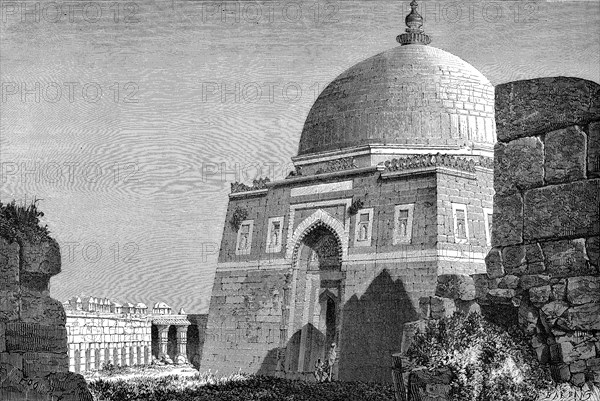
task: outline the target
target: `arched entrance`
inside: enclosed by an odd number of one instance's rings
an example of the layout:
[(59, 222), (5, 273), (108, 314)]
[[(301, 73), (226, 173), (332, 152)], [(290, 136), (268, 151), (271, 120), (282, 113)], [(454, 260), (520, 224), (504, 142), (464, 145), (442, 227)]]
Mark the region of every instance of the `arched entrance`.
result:
[(289, 373), (304, 375), (312, 375), (318, 360), (324, 361), (327, 357), (327, 353), (332, 343), (338, 343), (340, 320), (340, 303), (343, 280), (343, 274), (341, 270), (341, 245), (334, 231), (325, 224), (317, 224), (307, 229), (307, 234), (302, 237), (293, 258), (294, 269), (292, 294), (289, 311), (289, 328), (291, 335), (286, 347), (284, 370)]

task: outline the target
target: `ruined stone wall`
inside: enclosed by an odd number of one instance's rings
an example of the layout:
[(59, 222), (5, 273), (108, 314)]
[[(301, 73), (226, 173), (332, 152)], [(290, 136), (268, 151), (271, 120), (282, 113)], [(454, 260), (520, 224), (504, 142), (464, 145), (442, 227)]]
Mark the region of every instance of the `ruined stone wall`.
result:
[(0, 400), (54, 400), (59, 398), (63, 400), (91, 400), (91, 396), (82, 376), (68, 372), (67, 335), (65, 325), (66, 317), (63, 307), (60, 302), (49, 297), (48, 284), (50, 277), (60, 272), (61, 264), (59, 245), (52, 238), (29, 238), (25, 235), (18, 235), (18, 239), (0, 237)]
[(518, 321), (532, 336), (532, 342), (541, 361), (552, 363), (555, 379), (581, 385), (585, 380), (600, 382), (600, 276), (599, 253), (600, 218), (600, 85), (583, 79), (559, 77), (512, 82), (496, 87), (496, 115), (498, 142), (495, 147), (494, 204), (493, 248), (487, 258), (487, 272), (490, 279), (489, 301), (498, 304), (504, 303), (518, 307)]
[(152, 343), (151, 336), (151, 317), (132, 317), (105, 313), (103, 314), (89, 313), (81, 311), (67, 311), (66, 325), (69, 351), (69, 370), (75, 372), (101, 369), (105, 363), (111, 363), (117, 366), (128, 366), (150, 364), (152, 359), (151, 352)]

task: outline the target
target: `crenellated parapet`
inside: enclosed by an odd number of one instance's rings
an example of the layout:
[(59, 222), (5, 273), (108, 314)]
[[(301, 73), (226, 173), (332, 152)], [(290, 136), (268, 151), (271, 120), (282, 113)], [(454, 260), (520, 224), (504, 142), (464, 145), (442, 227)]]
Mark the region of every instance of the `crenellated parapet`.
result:
[(231, 183), (231, 194), (236, 193), (252, 191), (267, 189), (267, 185), (271, 180), (267, 177), (253, 180), (252, 186), (247, 185), (239, 182)]
[(439, 153), (435, 154), (416, 155), (400, 158), (396, 158), (383, 162), (387, 172), (392, 172), (417, 169), (431, 167), (443, 167), (461, 170), (473, 173), (476, 171), (476, 167), (480, 167), (488, 169), (493, 169), (493, 159), (482, 156), (475, 158), (458, 157), (451, 155)]

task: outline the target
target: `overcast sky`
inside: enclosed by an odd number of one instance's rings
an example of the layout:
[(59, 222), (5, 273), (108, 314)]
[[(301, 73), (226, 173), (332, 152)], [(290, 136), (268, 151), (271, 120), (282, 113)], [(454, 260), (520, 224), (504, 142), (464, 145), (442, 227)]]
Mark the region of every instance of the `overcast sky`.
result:
[[(44, 222), (61, 245), (63, 260), (62, 273), (51, 280), (51, 295), (60, 300), (83, 294), (150, 303), (161, 300), (190, 312), (207, 312), (231, 181), (241, 180), (249, 183), (257, 174), (280, 180), (291, 170), (290, 157), (296, 153), (303, 122), (316, 96), (332, 79), (357, 62), (397, 45), (394, 38), (403, 31), (409, 1), (347, 1), (209, 2), (173, 0), (93, 1), (87, 2), (2, 2), (0, 58), (2, 89), (0, 120), (1, 201), (41, 198), (40, 207), (46, 214)], [(535, 77), (565, 75), (600, 81), (600, 3), (596, 0), (576, 2), (478, 1), (443, 2), (423, 1), (420, 8), (435, 46), (459, 56), (480, 70), (494, 84)]]

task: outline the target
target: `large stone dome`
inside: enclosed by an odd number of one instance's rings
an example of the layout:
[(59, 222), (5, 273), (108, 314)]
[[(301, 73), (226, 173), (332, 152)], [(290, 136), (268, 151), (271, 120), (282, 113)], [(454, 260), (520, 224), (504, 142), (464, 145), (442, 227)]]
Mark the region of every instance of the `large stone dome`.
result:
[(485, 152), (491, 152), (495, 140), (494, 103), (494, 88), (480, 72), (460, 58), (442, 50), (422, 44), (408, 44), (385, 51), (355, 65), (340, 75), (322, 91), (307, 116), (301, 136), (298, 157), (344, 150), (360, 149), (368, 145), (372, 147), (387, 147), (439, 151), (459, 150), (463, 149), (469, 152), (479, 149)]

